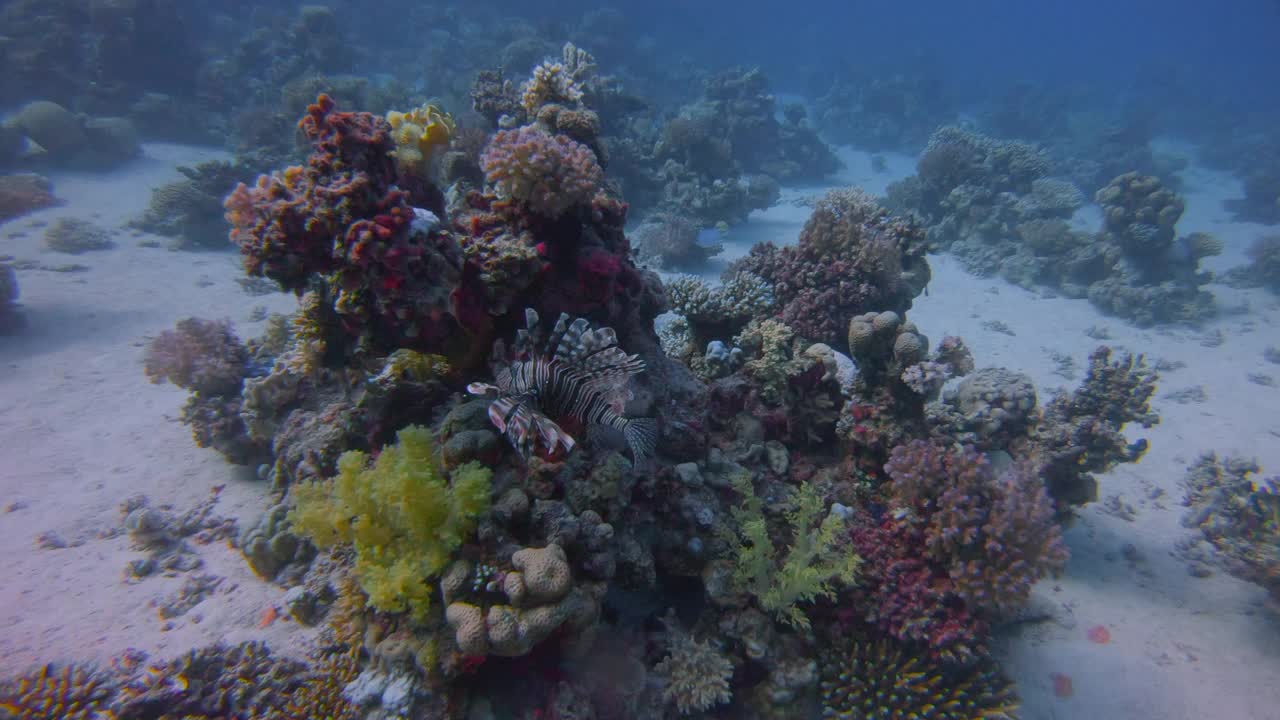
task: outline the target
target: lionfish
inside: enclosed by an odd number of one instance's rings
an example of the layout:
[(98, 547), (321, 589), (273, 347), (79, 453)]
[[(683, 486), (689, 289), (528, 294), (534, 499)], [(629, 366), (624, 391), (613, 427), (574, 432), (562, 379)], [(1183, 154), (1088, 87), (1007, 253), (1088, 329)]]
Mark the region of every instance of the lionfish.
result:
[(564, 312), (543, 342), (538, 315), (533, 309), (525, 309), (526, 329), (519, 330), (510, 355), (501, 339), (495, 343), (491, 362), (494, 369), (494, 384), (472, 383), (467, 387), (470, 393), (494, 398), (487, 411), (490, 419), (527, 461), (535, 451), (551, 457), (559, 450), (569, 453), (577, 442), (554, 419), (572, 418), (588, 428), (606, 427), (621, 431), (637, 463), (654, 451), (657, 425), (652, 418), (630, 418), (623, 416), (623, 406), (629, 397), (625, 381), (645, 368), (643, 360), (620, 349), (613, 328), (591, 329), (586, 318), (570, 320)]

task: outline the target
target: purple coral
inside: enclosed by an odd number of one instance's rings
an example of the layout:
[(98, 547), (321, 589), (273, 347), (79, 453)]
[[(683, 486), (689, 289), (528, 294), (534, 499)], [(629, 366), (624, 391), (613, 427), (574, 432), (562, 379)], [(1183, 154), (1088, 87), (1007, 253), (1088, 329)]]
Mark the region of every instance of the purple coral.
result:
[(248, 350), (234, 333), (229, 322), (188, 318), (178, 322), (174, 329), (164, 331), (152, 341), (144, 356), (144, 368), (147, 376), (154, 383), (169, 382), (204, 396), (213, 396), (237, 393), (244, 377), (249, 356)]
[(551, 135), (531, 126), (512, 130), (498, 131), (481, 156), (481, 165), (487, 179), (503, 197), (526, 205), (531, 212), (555, 219), (574, 206), (589, 205), (602, 186), (603, 174), (594, 154), (588, 147), (562, 135)]
[(1008, 610), (1025, 602), (1035, 581), (1064, 567), (1068, 555), (1055, 519), (1055, 508), (1032, 464), (1017, 463), (999, 478), (985, 456), (972, 447), (947, 449), (919, 440), (895, 448), (885, 469), (892, 479), (892, 504), (899, 510), (914, 513), (914, 523), (923, 529), (927, 556), (946, 570), (956, 594), (975, 612)]

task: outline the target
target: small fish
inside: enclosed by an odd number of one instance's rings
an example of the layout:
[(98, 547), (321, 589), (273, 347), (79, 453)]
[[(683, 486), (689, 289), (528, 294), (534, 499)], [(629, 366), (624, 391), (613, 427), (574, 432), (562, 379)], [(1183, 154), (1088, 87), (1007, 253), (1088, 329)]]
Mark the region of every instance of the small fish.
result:
[(473, 383), (468, 386), (469, 393), (494, 398), (487, 411), (490, 419), (527, 461), (534, 452), (553, 457), (558, 451), (570, 452), (577, 441), (553, 419), (571, 418), (588, 427), (609, 427), (621, 431), (637, 463), (653, 452), (656, 440), (656, 422), (649, 418), (626, 418), (622, 413), (627, 397), (626, 380), (644, 370), (644, 362), (636, 355), (629, 355), (618, 347), (616, 335), (611, 328), (591, 329), (587, 320), (579, 318), (569, 322), (569, 316), (563, 312), (540, 350), (534, 346), (539, 332), (539, 317), (533, 309), (526, 309), (526, 329), (518, 332), (513, 351), (509, 356), (501, 339), (495, 345), (493, 359), (495, 383)]

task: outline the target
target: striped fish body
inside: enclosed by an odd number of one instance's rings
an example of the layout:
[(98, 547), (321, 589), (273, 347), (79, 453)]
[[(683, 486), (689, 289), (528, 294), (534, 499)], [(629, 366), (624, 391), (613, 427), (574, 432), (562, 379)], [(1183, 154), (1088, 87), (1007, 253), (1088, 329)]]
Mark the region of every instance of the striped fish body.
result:
[(550, 457), (569, 453), (577, 442), (557, 421), (573, 420), (585, 427), (607, 427), (622, 432), (637, 462), (653, 451), (657, 427), (651, 418), (627, 418), (621, 413), (626, 399), (625, 381), (645, 367), (638, 356), (625, 354), (617, 345), (616, 335), (608, 328), (591, 330), (584, 318), (568, 323), (568, 315), (561, 315), (543, 352), (534, 351), (532, 343), (538, 328), (537, 314), (529, 309), (526, 314), (528, 328), (517, 335), (515, 358), (504, 359), (505, 349), (500, 342), (495, 349), (495, 384), (474, 383), (467, 388), (474, 394), (494, 397), (488, 411), (490, 419), (526, 459), (535, 453)]

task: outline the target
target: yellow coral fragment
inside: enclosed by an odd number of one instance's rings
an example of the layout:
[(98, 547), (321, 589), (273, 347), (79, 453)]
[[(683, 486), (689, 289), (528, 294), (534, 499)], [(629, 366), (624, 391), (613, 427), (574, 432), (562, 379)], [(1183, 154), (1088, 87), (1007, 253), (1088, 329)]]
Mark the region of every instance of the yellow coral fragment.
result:
[(390, 111), (385, 117), (392, 128), (396, 148), (391, 154), (395, 157), (402, 170), (415, 173), (425, 172), (435, 151), (448, 145), (456, 131), (456, 123), (450, 115), (434, 105), (428, 103), (407, 112)]

